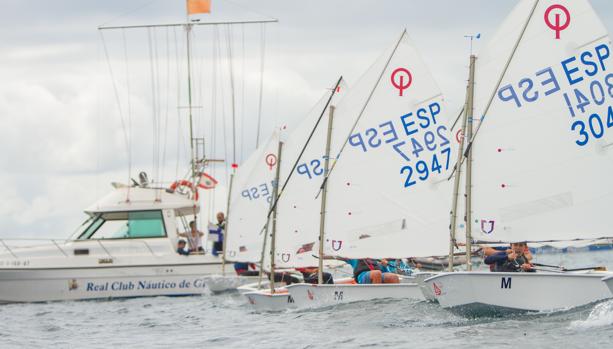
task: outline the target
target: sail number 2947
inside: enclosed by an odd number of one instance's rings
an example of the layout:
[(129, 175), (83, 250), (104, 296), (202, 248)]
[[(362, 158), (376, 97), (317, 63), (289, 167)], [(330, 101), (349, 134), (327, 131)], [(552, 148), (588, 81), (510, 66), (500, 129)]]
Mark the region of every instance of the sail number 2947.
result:
[(441, 103), (433, 102), (412, 112), (405, 113), (397, 117), (377, 124), (372, 127), (354, 133), (348, 139), (348, 144), (363, 153), (384, 148), (393, 153), (396, 160), (402, 161), (400, 172), (405, 188), (411, 187), (421, 181), (425, 181), (434, 173), (443, 173), (449, 169), (451, 152), (450, 133), (446, 126), (441, 124), (437, 118), (442, 111)]
[(423, 181), (427, 180), (429, 178), (430, 174), (436, 172), (440, 174), (442, 171), (446, 171), (449, 167), (449, 164), (451, 152), (451, 148), (445, 148), (440, 153), (440, 158), (435, 152), (432, 156), (431, 162), (425, 159), (416, 162), (415, 167), (408, 165), (401, 168), (400, 173), (406, 175), (404, 187), (407, 188), (417, 184), (418, 180)]

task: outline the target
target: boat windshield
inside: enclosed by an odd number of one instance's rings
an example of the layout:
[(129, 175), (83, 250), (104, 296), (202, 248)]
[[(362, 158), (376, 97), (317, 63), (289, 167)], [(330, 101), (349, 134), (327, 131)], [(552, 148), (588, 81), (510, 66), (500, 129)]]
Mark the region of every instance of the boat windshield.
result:
[(93, 221), (83, 232), (78, 238), (79, 240), (98, 239), (119, 239), (142, 238), (163, 237), (167, 236), (161, 211), (136, 211), (134, 212), (116, 212), (100, 214)]

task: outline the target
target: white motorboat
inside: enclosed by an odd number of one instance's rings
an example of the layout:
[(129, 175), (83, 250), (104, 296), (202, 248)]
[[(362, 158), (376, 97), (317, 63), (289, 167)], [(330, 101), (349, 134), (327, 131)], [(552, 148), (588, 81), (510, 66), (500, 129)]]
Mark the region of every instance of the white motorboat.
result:
[(477, 272), (456, 272), (454, 273), (442, 273), (426, 280), (426, 285), (431, 289), (441, 306), (453, 312), (469, 317), (503, 315), (519, 312), (547, 312), (565, 310), (594, 303), (612, 297), (611, 293), (605, 284), (600, 280), (607, 274), (609, 279), (613, 277), (612, 273), (593, 272), (573, 273), (511, 273)]
[[(199, 211), (198, 188), (212, 189), (217, 182), (203, 171), (208, 162), (205, 156), (204, 139), (194, 134), (193, 113), (191, 50), (192, 31), (196, 27), (209, 24), (189, 16), (208, 12), (199, 10), (192, 13), (188, 8), (187, 22), (164, 24), (165, 28), (184, 28), (187, 70), (187, 107), (189, 122), (190, 163), (189, 180), (185, 179), (174, 182), (168, 190), (164, 188), (153, 188), (146, 178), (134, 186), (115, 185), (115, 190), (85, 211), (90, 217), (72, 238), (65, 241), (49, 240), (44, 244), (14, 247), (16, 241), (0, 240), (4, 249), (0, 254), (0, 302), (27, 302), (168, 295), (172, 296), (202, 294), (206, 285), (205, 274), (220, 274), (223, 259), (204, 252), (193, 253), (187, 256), (177, 253), (178, 229), (187, 230), (187, 220), (198, 221), (197, 215)], [(153, 25), (100, 26), (101, 32), (160, 27)], [(154, 96), (153, 102), (155, 126), (159, 138), (162, 125), (155, 109), (159, 107)], [(266, 20), (214, 23), (215, 25), (277, 22), (272, 19)], [(161, 149), (154, 149), (154, 168), (158, 171), (162, 166), (158, 153)], [(113, 72), (103, 33), (101, 34), (110, 72), (113, 79)], [(124, 126), (128, 151), (131, 152), (130, 130)], [(121, 114), (121, 101), (114, 81), (115, 91)], [(181, 89), (173, 86), (177, 91), (179, 99)], [(188, 191), (191, 195), (183, 195), (180, 191)], [(126, 37), (124, 33), (123, 44), (127, 47)], [(126, 80), (129, 87), (129, 77), (126, 73)]]
[(176, 193), (169, 193), (162, 189), (131, 187), (119, 187), (86, 210), (89, 217), (72, 239), (61, 242), (56, 241), (24, 247), (10, 247), (10, 241), (2, 240), (5, 250), (0, 255), (0, 302), (5, 303), (152, 296), (173, 296), (203, 294), (205, 287), (204, 274), (220, 273), (221, 259), (208, 254), (181, 255), (176, 252), (178, 220), (194, 214), (194, 202), (186, 196)]

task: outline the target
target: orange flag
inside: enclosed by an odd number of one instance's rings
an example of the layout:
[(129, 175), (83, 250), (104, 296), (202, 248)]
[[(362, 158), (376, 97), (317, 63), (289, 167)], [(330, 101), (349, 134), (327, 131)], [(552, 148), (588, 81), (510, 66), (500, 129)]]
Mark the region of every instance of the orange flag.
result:
[(210, 13), (211, 7), (211, 0), (187, 0), (187, 9), (188, 15), (191, 15), (201, 13)]

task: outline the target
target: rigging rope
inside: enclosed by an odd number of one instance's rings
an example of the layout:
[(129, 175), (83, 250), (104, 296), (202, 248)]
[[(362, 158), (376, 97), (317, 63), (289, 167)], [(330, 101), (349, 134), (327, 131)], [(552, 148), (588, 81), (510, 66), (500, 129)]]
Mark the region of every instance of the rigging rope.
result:
[(179, 171), (180, 158), (181, 132), (181, 116), (180, 109), (177, 107), (180, 105), (181, 97), (180, 79), (179, 52), (179, 47), (176, 29), (176, 27), (173, 27), (173, 31), (175, 46), (174, 44), (175, 52), (176, 74), (177, 108), (177, 148), (176, 161), (175, 178), (180, 178), (178, 177)]
[(103, 34), (100, 30), (100, 36), (102, 43), (105, 56), (110, 74), (115, 97), (117, 104), (119, 114), (124, 136), (124, 139), (127, 151), (131, 150), (130, 149), (130, 144), (129, 137), (127, 131), (125, 119), (122, 107), (118, 89), (114, 73), (110, 59), (105, 39)]
[(165, 82), (166, 90), (166, 107), (164, 119), (164, 138), (162, 150), (162, 158), (161, 162), (162, 166), (159, 180), (162, 184), (164, 182), (164, 178), (167, 148), (168, 136), (168, 128), (170, 109), (170, 60), (170, 32), (169, 28), (166, 28), (166, 84)]
[(155, 67), (154, 58), (152, 37), (151, 28), (147, 28), (148, 45), (149, 61), (150, 74), (151, 84), (151, 94), (152, 102), (151, 100), (152, 110), (152, 138), (153, 142), (152, 157), (152, 173), (155, 173), (156, 165), (156, 135), (157, 111), (156, 90)]
[[(226, 142), (227, 136), (227, 123), (225, 111), (225, 97), (224, 90), (223, 81), (220, 81), (219, 85), (220, 85), (221, 111), (221, 117), (223, 121), (222, 143), (224, 144), (224, 159), (228, 159), (228, 143)], [(217, 32), (219, 44), (218, 46), (219, 70), (221, 73), (222, 59), (221, 38), (218, 30)], [(226, 165), (225, 167), (226, 183), (229, 183), (229, 173), (228, 168)]]
[[(156, 133), (155, 136), (155, 144), (154, 144), (156, 153), (155, 156), (156, 165), (154, 178), (151, 178), (159, 181), (160, 175), (160, 169), (161, 165), (160, 161), (161, 137), (161, 109), (162, 111), (161, 102), (162, 101), (161, 94), (161, 90), (159, 60), (160, 62), (158, 49), (159, 47), (157, 37), (157, 29), (153, 27), (153, 36), (155, 64), (156, 93), (156, 110), (157, 116), (155, 126)], [(156, 199), (160, 199), (161, 192), (156, 190)]]
[(261, 35), (260, 42), (260, 69), (259, 90), (258, 111), (256, 137), (256, 150), (259, 146), (261, 127), (261, 120), (262, 112), (263, 94), (264, 78), (265, 60), (265, 50), (266, 44), (265, 35), (266, 23), (261, 23), (260, 34)]
[[(218, 63), (219, 37), (218, 28), (216, 25), (211, 33), (213, 42), (212, 58), (212, 62), (211, 66), (212, 70), (211, 111), (211, 126), (210, 130), (211, 134), (211, 158), (215, 158), (217, 151), (217, 134), (216, 130), (217, 124), (217, 81)], [(215, 197), (213, 194), (212, 201), (209, 207), (211, 217), (213, 213), (213, 208), (215, 205)], [(217, 169), (214, 165), (212, 174), (216, 179), (217, 173)]]
[(236, 130), (235, 95), (235, 88), (234, 73), (233, 50), (232, 45), (233, 37), (232, 26), (227, 24), (226, 31), (227, 59), (228, 63), (230, 86), (231, 114), (232, 120), (232, 163), (236, 163)]
[(244, 157), (244, 143), (245, 115), (245, 58), (246, 54), (245, 43), (245, 25), (241, 23), (241, 48), (242, 46), (241, 55), (241, 115), (240, 132), (241, 130), (239, 161), (242, 162)]
[[(131, 123), (132, 125), (131, 108), (131, 98), (130, 77), (130, 73), (128, 55), (127, 43), (126, 34), (124, 29), (122, 29), (122, 38), (123, 42), (124, 56), (126, 76), (127, 100), (127, 123), (128, 131), (127, 129), (128, 163), (128, 185), (132, 177), (131, 173), (132, 167), (132, 130)], [(128, 186), (128, 200), (130, 196), (130, 186)]]

